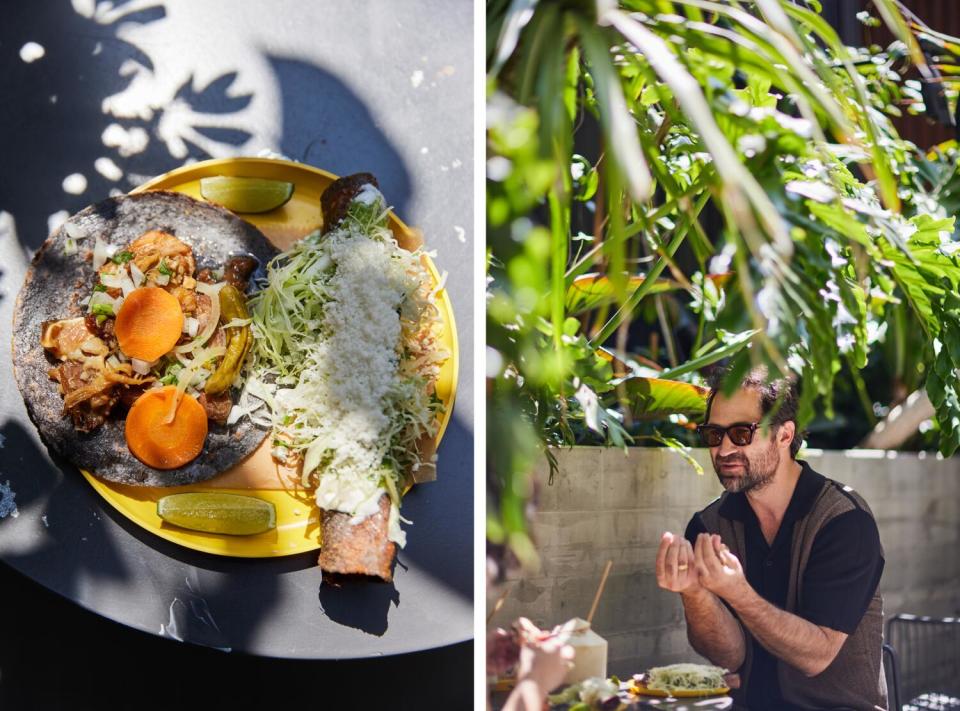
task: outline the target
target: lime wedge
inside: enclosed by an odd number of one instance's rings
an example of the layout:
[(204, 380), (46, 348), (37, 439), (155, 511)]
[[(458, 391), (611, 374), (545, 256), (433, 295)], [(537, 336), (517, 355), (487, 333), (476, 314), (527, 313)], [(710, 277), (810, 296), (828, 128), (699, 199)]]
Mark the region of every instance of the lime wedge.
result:
[(243, 213), (260, 213), (275, 209), (286, 203), (294, 193), (293, 183), (283, 181), (259, 178), (243, 177), (215, 176), (200, 179), (200, 193), (206, 200), (219, 204), (232, 211)]
[(194, 492), (167, 495), (157, 501), (157, 513), (160, 518), (169, 523), (192, 530), (233, 535), (248, 535), (261, 533), (276, 527), (276, 513), (274, 505), (267, 501), (250, 496), (222, 493)]

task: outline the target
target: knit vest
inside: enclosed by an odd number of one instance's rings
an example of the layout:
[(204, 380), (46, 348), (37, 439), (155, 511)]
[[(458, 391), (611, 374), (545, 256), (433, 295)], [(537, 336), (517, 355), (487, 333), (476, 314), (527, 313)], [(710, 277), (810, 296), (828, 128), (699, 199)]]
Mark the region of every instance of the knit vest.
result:
[[(858, 627), (847, 638), (833, 662), (820, 674), (810, 678), (780, 659), (777, 664), (779, 684), (784, 700), (805, 709), (845, 708), (869, 711), (887, 708), (887, 692), (882, 660), (882, 598), (877, 589)], [(792, 539), (789, 583), (785, 611), (796, 614), (803, 601), (803, 578), (816, 535), (824, 525), (840, 514), (859, 508), (873, 516), (866, 502), (852, 489), (827, 478), (810, 511), (795, 523)], [(723, 542), (742, 561), (746, 560), (744, 523), (719, 516), (720, 507), (728, 494), (724, 493), (700, 514), (708, 532), (719, 534)], [(744, 703), (749, 686), (753, 644), (759, 644), (741, 622), (747, 644), (745, 660), (740, 672), (741, 690), (734, 692), (734, 698)]]

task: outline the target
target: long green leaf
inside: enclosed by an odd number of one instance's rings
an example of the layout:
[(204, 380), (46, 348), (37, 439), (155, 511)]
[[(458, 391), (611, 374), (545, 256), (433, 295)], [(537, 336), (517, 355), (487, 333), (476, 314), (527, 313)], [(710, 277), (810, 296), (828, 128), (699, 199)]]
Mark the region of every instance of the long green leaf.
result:
[[(596, 274), (586, 274), (575, 279), (566, 292), (565, 308), (568, 314), (576, 316), (598, 308), (602, 306), (616, 304), (617, 298), (616, 289), (609, 278)], [(659, 279), (655, 285), (647, 293), (651, 295), (671, 291), (680, 288), (679, 283), (665, 279)], [(627, 286), (632, 289), (637, 287), (647, 278), (642, 275), (632, 275), (627, 278)]]
[(706, 398), (710, 390), (689, 383), (646, 377), (629, 377), (620, 381), (634, 419), (640, 421), (664, 420), (671, 415), (683, 415), (690, 418), (700, 418), (704, 415)]
[(750, 211), (751, 205), (778, 252), (785, 255), (792, 254), (793, 246), (784, 222), (766, 193), (740, 160), (715, 121), (711, 110), (697, 82), (677, 60), (664, 41), (630, 16), (617, 10), (609, 10), (603, 17), (640, 50), (660, 77), (672, 90), (677, 101), (687, 114), (712, 156), (714, 166), (724, 181), (723, 195), (746, 228), (754, 220)]
[(600, 107), (601, 120), (607, 139), (608, 159), (614, 161), (626, 178), (632, 197), (638, 202), (645, 202), (652, 195), (653, 187), (649, 169), (640, 146), (636, 125), (627, 107), (619, 77), (611, 60), (609, 48), (600, 30), (579, 16), (576, 21), (586, 58), (589, 62)]
[(675, 368), (665, 370), (660, 374), (661, 378), (669, 380), (677, 378), (690, 372), (694, 372), (731, 356), (737, 353), (746, 347), (754, 336), (762, 332), (757, 329), (752, 329), (738, 334), (719, 347), (697, 358), (688, 361)]
[(488, 71), (490, 76), (496, 76), (506, 61), (515, 51), (521, 32), (533, 15), (534, 9), (540, 0), (512, 0), (504, 18), (496, 46), (496, 53), (489, 65)]
[(908, 49), (912, 61), (924, 79), (929, 80), (933, 78), (919, 43), (896, 4), (890, 0), (874, 0), (874, 4), (892, 34), (904, 43)]
[[(616, 330), (625, 319), (630, 316), (642, 299), (653, 289), (657, 279), (667, 265), (667, 259), (660, 257), (646, 275), (645, 279), (630, 295), (624, 303), (604, 325), (596, 336), (591, 341), (591, 345), (596, 348), (603, 344)], [(672, 257), (684, 240), (690, 227), (690, 218), (685, 215), (685, 221), (680, 224), (665, 251), (666, 257)], [(693, 212), (694, 216), (698, 215), (710, 197), (710, 193), (705, 193), (699, 197)]]

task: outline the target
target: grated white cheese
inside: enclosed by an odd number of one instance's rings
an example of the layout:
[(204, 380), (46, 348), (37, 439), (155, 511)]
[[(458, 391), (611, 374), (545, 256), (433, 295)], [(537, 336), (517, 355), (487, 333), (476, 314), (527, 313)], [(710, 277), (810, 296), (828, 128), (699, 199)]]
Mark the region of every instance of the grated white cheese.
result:
[[(377, 512), (382, 495), (391, 495), (390, 539), (402, 545), (405, 538), (400, 526), (396, 477), (410, 466), (407, 458), (417, 459), (414, 443), (424, 433), (434, 433), (436, 407), (430, 401), (428, 385), (446, 354), (438, 348), (431, 328), (438, 315), (428, 288), (429, 276), (418, 253), (401, 250), (386, 228), (366, 234), (363, 224), (347, 220), (327, 235), (312, 234), (268, 267), (268, 287), (251, 299), (255, 340), (253, 361), (233, 418), (248, 414), (256, 422), (274, 427), (274, 458), (284, 459), (291, 451), (302, 456), (304, 481), (315, 471), (317, 506), (350, 514), (354, 524)], [(371, 185), (360, 203), (374, 202), (380, 194)], [(266, 404), (268, 412), (253, 414), (256, 399)]]

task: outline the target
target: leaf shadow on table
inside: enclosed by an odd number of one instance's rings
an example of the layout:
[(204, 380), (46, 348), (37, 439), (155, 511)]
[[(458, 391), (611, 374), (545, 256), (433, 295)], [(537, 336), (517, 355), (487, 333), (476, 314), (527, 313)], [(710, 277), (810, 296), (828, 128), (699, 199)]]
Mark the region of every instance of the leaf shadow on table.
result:
[[(35, 526), (37, 531), (30, 544), (4, 555), (4, 560), (13, 567), (40, 581), (61, 595), (75, 600), (85, 582), (93, 579), (115, 583), (129, 580), (130, 571), (107, 533), (94, 492), (88, 487), (77, 488), (65, 483), (65, 477), (81, 476), (72, 464), (49, 452), (38, 443), (36, 435), (28, 431), (20, 422), (9, 420), (0, 427), (5, 443), (0, 450), (0, 471), (15, 493), (19, 516), (0, 521), (0, 533), (4, 526)], [(15, 391), (7, 396), (16, 398)]]
[(341, 175), (363, 172), (374, 174), (387, 201), (401, 219), (407, 219), (407, 209), (411, 195), (411, 179), (402, 158), (387, 136), (383, 134), (369, 108), (342, 80), (319, 66), (295, 59), (266, 55), (279, 85), (282, 102), (282, 130), (280, 150), (289, 157)]

